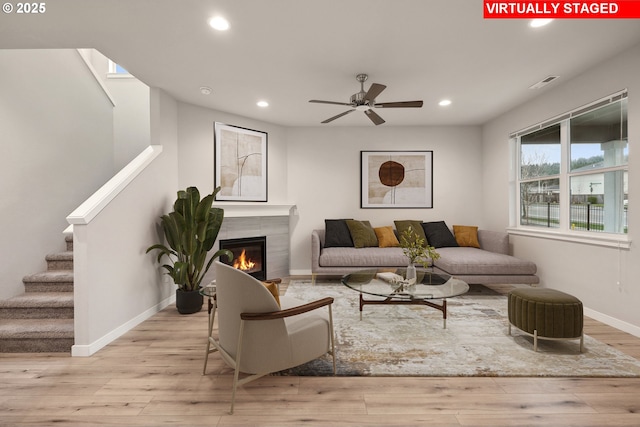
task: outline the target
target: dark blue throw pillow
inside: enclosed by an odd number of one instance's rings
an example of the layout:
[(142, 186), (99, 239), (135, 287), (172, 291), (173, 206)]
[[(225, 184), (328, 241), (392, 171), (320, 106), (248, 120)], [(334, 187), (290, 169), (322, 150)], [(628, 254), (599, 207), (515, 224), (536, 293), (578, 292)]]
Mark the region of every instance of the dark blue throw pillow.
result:
[(422, 223), (422, 226), (426, 235), (428, 244), (436, 248), (445, 247), (457, 247), (459, 246), (454, 236), (449, 228), (444, 221), (438, 221), (436, 222), (430, 222)]
[(324, 248), (333, 247), (353, 247), (354, 245), (349, 229), (346, 223), (346, 219), (325, 219), (325, 241)]

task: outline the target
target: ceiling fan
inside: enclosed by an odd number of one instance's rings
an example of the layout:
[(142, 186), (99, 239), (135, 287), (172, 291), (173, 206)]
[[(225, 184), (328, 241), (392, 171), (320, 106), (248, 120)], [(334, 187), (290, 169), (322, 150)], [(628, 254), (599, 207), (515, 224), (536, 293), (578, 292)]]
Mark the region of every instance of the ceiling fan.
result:
[(349, 103), (318, 100), (311, 100), (308, 102), (327, 104), (342, 105), (351, 107), (351, 109), (320, 122), (325, 124), (330, 122), (357, 110), (364, 112), (367, 116), (375, 125), (386, 123), (372, 108), (421, 108), (424, 101), (412, 101), (396, 102), (376, 103), (375, 99), (387, 86), (376, 83), (372, 83), (368, 91), (364, 91), (364, 83), (368, 78), (368, 74), (357, 74), (356, 79), (361, 85), (361, 91), (352, 95)]

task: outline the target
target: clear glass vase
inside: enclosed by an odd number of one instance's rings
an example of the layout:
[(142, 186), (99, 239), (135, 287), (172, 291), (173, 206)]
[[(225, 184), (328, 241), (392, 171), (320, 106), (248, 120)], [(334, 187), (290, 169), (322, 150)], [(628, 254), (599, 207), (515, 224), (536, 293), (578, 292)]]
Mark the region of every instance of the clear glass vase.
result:
[(414, 264), (409, 264), (407, 267), (406, 271), (406, 275), (405, 279), (408, 281), (413, 280), (415, 280), (417, 276), (416, 272), (416, 268)]

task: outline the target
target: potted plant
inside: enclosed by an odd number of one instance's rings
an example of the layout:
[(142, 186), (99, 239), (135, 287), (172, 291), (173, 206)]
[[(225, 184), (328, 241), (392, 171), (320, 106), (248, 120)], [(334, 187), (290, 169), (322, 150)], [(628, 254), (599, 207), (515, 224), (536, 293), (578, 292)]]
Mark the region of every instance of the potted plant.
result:
[(427, 244), (424, 238), (420, 237), (410, 225), (408, 228), (403, 231), (400, 237), (400, 245), (402, 248), (403, 252), (409, 259), (409, 264), (407, 268), (406, 279), (408, 280), (416, 278), (415, 264), (419, 264), (426, 268), (429, 268), (429, 260), (436, 260), (441, 257), (434, 247)]
[(214, 259), (224, 254), (231, 259), (234, 255), (228, 250), (217, 250), (207, 262), (207, 255), (213, 246), (223, 222), (224, 212), (222, 208), (213, 208), (212, 204), (215, 196), (221, 187), (216, 188), (213, 193), (206, 196), (201, 200), (199, 190), (195, 187), (190, 187), (185, 190), (178, 191), (173, 212), (163, 215), (160, 222), (168, 247), (164, 244), (156, 244), (149, 247), (146, 252), (158, 250), (157, 262), (160, 264), (162, 257), (167, 256), (168, 262), (162, 266), (178, 287), (176, 291), (176, 307), (181, 314), (188, 314), (200, 311), (203, 303), (203, 297), (199, 292), (201, 282), (212, 264)]

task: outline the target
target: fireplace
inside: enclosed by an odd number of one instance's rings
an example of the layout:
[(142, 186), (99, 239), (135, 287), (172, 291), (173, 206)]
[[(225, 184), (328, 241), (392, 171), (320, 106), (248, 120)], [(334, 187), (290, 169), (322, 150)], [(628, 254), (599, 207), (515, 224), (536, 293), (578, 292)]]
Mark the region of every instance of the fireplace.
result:
[(231, 239), (219, 240), (220, 249), (229, 249), (233, 254), (233, 260), (229, 261), (225, 256), (220, 257), (221, 261), (238, 269), (242, 270), (259, 280), (266, 280), (267, 274), (266, 270), (267, 266), (266, 257), (266, 236), (255, 237)]

